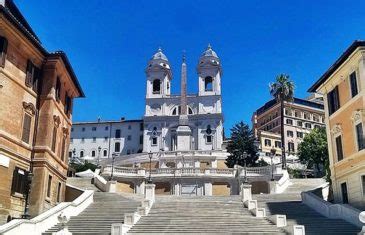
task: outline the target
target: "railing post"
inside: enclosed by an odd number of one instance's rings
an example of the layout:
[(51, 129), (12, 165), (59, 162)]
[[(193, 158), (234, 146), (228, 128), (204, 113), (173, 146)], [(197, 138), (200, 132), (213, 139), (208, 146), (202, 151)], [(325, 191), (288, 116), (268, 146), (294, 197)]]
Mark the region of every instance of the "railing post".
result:
[(145, 199), (150, 200), (153, 204), (155, 200), (155, 184), (146, 184), (145, 187)]
[(253, 187), (249, 184), (242, 184), (242, 202), (244, 203), (249, 200), (252, 200), (252, 196), (251, 187)]

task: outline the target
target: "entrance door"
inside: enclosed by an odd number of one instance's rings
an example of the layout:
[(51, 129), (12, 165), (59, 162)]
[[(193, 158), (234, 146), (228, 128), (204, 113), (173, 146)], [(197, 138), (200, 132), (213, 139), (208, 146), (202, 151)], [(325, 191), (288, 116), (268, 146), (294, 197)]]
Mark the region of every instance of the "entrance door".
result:
[(342, 203), (347, 204), (348, 204), (348, 199), (347, 186), (346, 182), (342, 183), (341, 185), (342, 201)]
[(185, 195), (194, 196), (198, 195), (198, 185), (196, 184), (182, 184), (181, 187), (181, 195)]

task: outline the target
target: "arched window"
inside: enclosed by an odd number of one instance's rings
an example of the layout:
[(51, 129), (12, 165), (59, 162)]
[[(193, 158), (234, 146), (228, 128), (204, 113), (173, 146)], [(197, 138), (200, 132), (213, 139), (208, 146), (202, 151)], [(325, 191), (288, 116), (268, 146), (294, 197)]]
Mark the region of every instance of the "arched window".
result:
[(1, 36), (0, 37), (0, 67), (4, 67), (5, 65), (5, 61), (7, 50), (8, 42), (6, 38)]
[[(182, 114), (181, 113), (181, 106), (177, 106), (179, 107), (175, 107), (172, 112), (173, 117), (174, 116)], [(194, 113), (191, 107), (188, 106), (188, 115), (193, 115)]]
[(107, 150), (104, 150), (103, 152), (103, 156), (106, 157), (107, 155)]
[(209, 125), (207, 125), (206, 134), (206, 142), (207, 144), (211, 144), (213, 140), (211, 139), (213, 139), (212, 134), (211, 126)]
[(92, 157), (95, 157), (96, 153), (96, 151), (94, 150), (92, 150), (92, 155), (91, 153)]
[(84, 151), (80, 151), (80, 158), (83, 158), (84, 156)]
[(154, 81), (153, 79), (153, 94), (160, 94), (161, 83), (159, 79), (155, 79)]
[(208, 76), (205, 78), (205, 91), (213, 91), (213, 81), (212, 77)]

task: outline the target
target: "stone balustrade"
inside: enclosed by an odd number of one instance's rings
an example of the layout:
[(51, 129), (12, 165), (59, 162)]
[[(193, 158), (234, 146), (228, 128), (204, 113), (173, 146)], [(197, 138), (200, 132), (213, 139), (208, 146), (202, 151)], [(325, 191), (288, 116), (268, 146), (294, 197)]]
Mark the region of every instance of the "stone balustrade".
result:
[[(159, 168), (151, 170), (151, 178), (162, 177), (179, 177), (190, 176), (201, 177), (206, 176), (235, 178), (237, 170), (232, 168), (227, 169), (207, 168)], [(135, 168), (123, 167), (115, 166), (113, 171), (111, 166), (106, 166), (103, 170), (101, 176), (107, 177), (111, 175), (112, 171), (114, 177), (141, 177), (145, 178), (149, 177), (149, 170), (142, 168)]]

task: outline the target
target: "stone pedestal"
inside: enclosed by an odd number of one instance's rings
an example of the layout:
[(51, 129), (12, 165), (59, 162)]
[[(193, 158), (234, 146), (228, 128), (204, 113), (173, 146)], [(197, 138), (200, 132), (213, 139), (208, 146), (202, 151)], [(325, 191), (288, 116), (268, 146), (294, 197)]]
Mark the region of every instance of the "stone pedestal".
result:
[(244, 184), (246, 183), (242, 184), (241, 189), (242, 202), (245, 202), (249, 200), (252, 200), (252, 196), (251, 189), (252, 186), (249, 184)]
[(146, 184), (145, 187), (145, 199), (150, 200), (152, 202), (156, 201), (155, 200), (155, 184)]
[(107, 192), (115, 193), (116, 191), (116, 187), (117, 181), (109, 181), (107, 184), (107, 190), (108, 188)]
[(179, 125), (176, 131), (177, 135), (177, 150), (180, 151), (188, 151), (190, 150), (191, 138), (191, 130), (189, 126), (188, 125), (188, 116), (186, 115), (181, 115), (179, 119)]
[(205, 182), (204, 185), (204, 195), (207, 196), (212, 196), (212, 183), (210, 182)]

